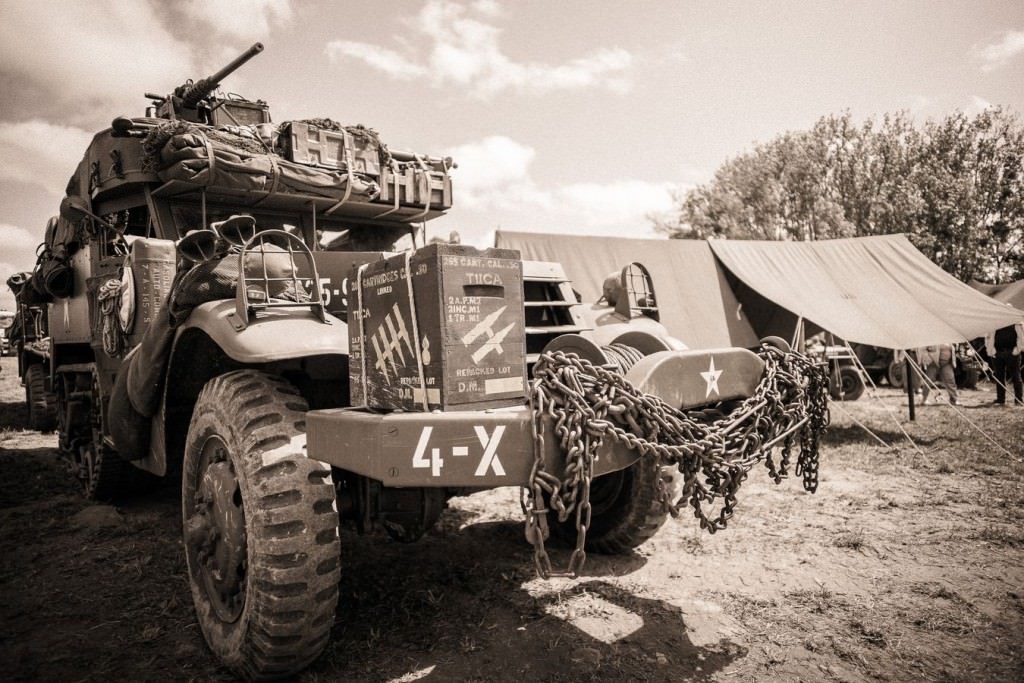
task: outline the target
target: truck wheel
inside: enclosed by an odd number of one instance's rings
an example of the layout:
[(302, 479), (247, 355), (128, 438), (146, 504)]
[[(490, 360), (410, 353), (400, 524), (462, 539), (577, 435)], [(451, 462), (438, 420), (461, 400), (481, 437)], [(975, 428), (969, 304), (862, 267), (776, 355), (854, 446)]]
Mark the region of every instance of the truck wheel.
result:
[(52, 432), (56, 427), (57, 418), (54, 395), (46, 390), (46, 381), (45, 372), (42, 365), (36, 363), (28, 367), (25, 374), (26, 400), (28, 408), (30, 427), (35, 430), (46, 432)]
[[(622, 470), (594, 478), (591, 484), (591, 525), (587, 532), (585, 547), (586, 551), (604, 554), (625, 554), (653, 537), (664, 523), (668, 515), (657, 496), (657, 482), (660, 477), (671, 490), (675, 489), (674, 467), (662, 467), (654, 457), (641, 457), (636, 463)], [(564, 522), (554, 522), (551, 526), (553, 536), (567, 544), (574, 544), (577, 533), (574, 513)]]
[(852, 367), (840, 367), (838, 378), (833, 372), (830, 384), (830, 395), (835, 400), (853, 401), (858, 399), (863, 393), (865, 389), (865, 385), (863, 379), (857, 369)]
[(305, 413), (308, 405), (293, 386), (283, 379), (253, 370), (240, 370), (216, 377), (205, 385), (195, 406), (185, 448), (182, 484), (182, 518), (188, 570), (197, 619), (209, 647), (226, 665), (248, 680), (269, 680), (292, 675), (311, 663), (322, 651), (330, 635), (338, 594), (340, 551), (336, 499), (330, 466), (305, 456)]
[[(97, 427), (102, 421), (99, 411), (102, 401), (97, 377), (93, 373), (91, 377), (83, 375), (74, 383), (81, 388), (91, 385), (92, 396), (89, 417), (92, 435), (80, 440), (76, 437), (84, 436), (82, 424), (73, 429), (76, 439), (68, 438), (67, 434), (61, 433), (61, 441), (81, 443), (71, 453), (84, 494), (89, 499), (106, 502), (119, 501), (150, 491), (159, 485), (161, 478), (134, 466), (122, 458), (111, 448), (104, 444), (104, 440), (98, 433)], [(62, 384), (62, 395), (66, 395), (68, 388)], [(63, 425), (59, 428), (64, 432), (71, 427)]]
[(88, 499), (105, 502), (119, 501), (154, 489), (159, 484), (160, 478), (134, 466), (119, 456), (111, 448), (92, 443), (80, 447), (76, 459), (84, 494)]
[(905, 385), (905, 365), (903, 361), (892, 361), (888, 367), (887, 378), (891, 386), (895, 388), (903, 388)]

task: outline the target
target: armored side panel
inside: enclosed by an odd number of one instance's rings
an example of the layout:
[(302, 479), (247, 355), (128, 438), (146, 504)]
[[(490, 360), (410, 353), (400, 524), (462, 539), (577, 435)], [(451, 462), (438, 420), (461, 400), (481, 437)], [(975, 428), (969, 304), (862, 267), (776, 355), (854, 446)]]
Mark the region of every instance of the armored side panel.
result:
[[(111, 129), (106, 129), (95, 135), (67, 188), (67, 193), (89, 199), (95, 199), (102, 195), (112, 195), (122, 191), (137, 189), (140, 183), (156, 183), (160, 180), (151, 164), (146, 161), (142, 138), (136, 137), (116, 137), (111, 135)], [(152, 125), (162, 122), (156, 119), (139, 118), (132, 121), (139, 126)]]
[(71, 259), (74, 278), (73, 293), (72, 297), (55, 299), (48, 309), (48, 325), (52, 341), (56, 343), (88, 343), (91, 339), (90, 321), (87, 291), (91, 269), (90, 258), (88, 249), (80, 249)]

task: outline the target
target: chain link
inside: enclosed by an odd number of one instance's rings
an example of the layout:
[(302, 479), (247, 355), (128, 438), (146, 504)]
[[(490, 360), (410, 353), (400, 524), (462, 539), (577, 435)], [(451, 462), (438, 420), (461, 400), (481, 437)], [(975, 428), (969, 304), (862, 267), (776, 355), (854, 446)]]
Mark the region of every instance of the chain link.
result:
[[(556, 351), (543, 354), (534, 367), (529, 396), (535, 457), (528, 486), (521, 491), (521, 502), (526, 518), (526, 537), (534, 549), (535, 566), (539, 577), (576, 576), (584, 563), (586, 535), (591, 523), (590, 488), (596, 454), (606, 437), (640, 452), (641, 457), (657, 457), (661, 465), (674, 465), (682, 475), (681, 495), (674, 501), (664, 481), (658, 480), (658, 495), (668, 513), (677, 518), (688, 504), (701, 527), (711, 533), (725, 528), (736, 507), (738, 490), (751, 468), (762, 460), (775, 484), (787, 476), (793, 447), (800, 444), (795, 473), (802, 477), (805, 490), (815, 492), (818, 481), (818, 437), (830, 421), (827, 403), (828, 377), (826, 369), (804, 356), (763, 343), (758, 353), (765, 365), (764, 375), (752, 395), (746, 399), (699, 410), (683, 411), (635, 388), (622, 375), (579, 358), (576, 354)], [(550, 534), (548, 513), (553, 511), (562, 524), (575, 512), (577, 540), (566, 572), (554, 572), (544, 545)], [(561, 479), (545, 470), (545, 419), (554, 426), (551, 430), (566, 461)], [(706, 511), (717, 500), (721, 501), (717, 514)], [(777, 463), (772, 450), (781, 444)]]

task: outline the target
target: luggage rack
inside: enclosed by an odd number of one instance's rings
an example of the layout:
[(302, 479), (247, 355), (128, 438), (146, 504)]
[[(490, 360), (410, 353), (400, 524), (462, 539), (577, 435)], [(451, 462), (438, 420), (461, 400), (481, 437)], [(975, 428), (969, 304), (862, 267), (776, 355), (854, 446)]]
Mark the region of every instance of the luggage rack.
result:
[[(157, 197), (175, 198), (193, 194), (197, 197), (205, 192), (208, 200), (229, 204), (239, 208), (261, 205), (271, 208), (304, 212), (315, 206), (318, 212), (323, 213), (338, 205), (339, 197), (333, 197), (276, 190), (260, 190), (236, 189), (217, 186), (210, 187), (182, 180), (169, 180), (153, 190), (152, 194)], [(436, 218), (445, 214), (447, 209), (431, 206), (425, 213), (424, 206), (401, 204), (397, 210), (390, 210), (394, 205), (393, 201), (383, 202), (379, 200), (371, 201), (354, 193), (333, 212), (333, 216), (360, 219), (379, 219), (383, 222), (412, 223)]]

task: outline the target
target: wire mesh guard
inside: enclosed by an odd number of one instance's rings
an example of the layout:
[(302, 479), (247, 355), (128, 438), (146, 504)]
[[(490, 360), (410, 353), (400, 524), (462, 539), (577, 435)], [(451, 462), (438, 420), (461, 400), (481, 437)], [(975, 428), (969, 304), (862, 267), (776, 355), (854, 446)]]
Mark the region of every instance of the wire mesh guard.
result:
[[(321, 286), (311, 251), (300, 238), (286, 231), (273, 229), (258, 232), (243, 244), (239, 254), (239, 283), (237, 297), (237, 314), (244, 321), (268, 309), (307, 307), (323, 322), (328, 322)], [(295, 262), (297, 255), (302, 263)]]
[(628, 296), (631, 317), (633, 310), (655, 320), (659, 320), (658, 308), (655, 296), (652, 277), (646, 267), (636, 261), (623, 268), (622, 278), (624, 289)]

